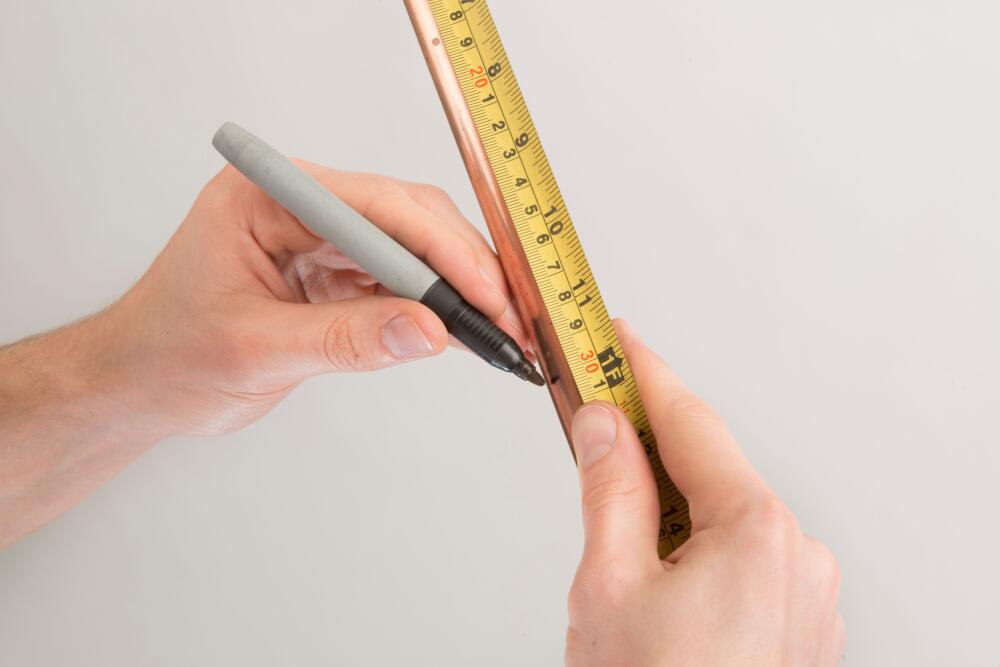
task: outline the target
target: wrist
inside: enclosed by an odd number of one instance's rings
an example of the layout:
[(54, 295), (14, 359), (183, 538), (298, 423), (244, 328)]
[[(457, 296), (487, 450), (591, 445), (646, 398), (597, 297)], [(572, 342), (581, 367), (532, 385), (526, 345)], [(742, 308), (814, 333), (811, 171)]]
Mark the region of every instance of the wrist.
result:
[(42, 336), (31, 338), (0, 350), (0, 510), (0, 549), (34, 530), (68, 508), (157, 442), (160, 436), (134, 417), (127, 389), (111, 341), (101, 334), (107, 322), (99, 315)]
[(136, 386), (128, 369), (129, 347), (119, 334), (112, 308), (47, 334), (28, 339), (0, 351), (0, 367), (3, 378), (3, 405), (23, 416), (63, 421), (72, 424), (79, 441), (100, 442), (106, 446), (151, 445), (166, 435), (155, 427), (155, 420), (141, 410), (140, 405), (147, 401), (145, 389)]
[(130, 315), (126, 306), (120, 301), (109, 308), (75, 325), (73, 348), (71, 354), (72, 371), (69, 389), (77, 403), (105, 421), (107, 429), (107, 436), (118, 442), (139, 445), (150, 445), (172, 434), (158, 402), (163, 393), (154, 380), (156, 376), (146, 370), (149, 352), (140, 320)]

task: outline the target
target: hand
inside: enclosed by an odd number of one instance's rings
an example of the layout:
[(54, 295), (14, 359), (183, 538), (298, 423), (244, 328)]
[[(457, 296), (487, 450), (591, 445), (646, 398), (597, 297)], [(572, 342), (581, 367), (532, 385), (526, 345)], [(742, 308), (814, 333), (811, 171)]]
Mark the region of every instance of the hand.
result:
[[(366, 273), (312, 233), (229, 166), (204, 188), (186, 219), (150, 269), (130, 291), (106, 311), (65, 328), (0, 349), (0, 549), (63, 512), (165, 436), (177, 434), (209, 434), (235, 430), (265, 413), (307, 376), (327, 372), (369, 370), (440, 353), (449, 339), (444, 325), (428, 308), (414, 301), (392, 297)], [(305, 170), (434, 268), (470, 302), (508, 332), (527, 350), (528, 343), (512, 307), (499, 262), (484, 240), (439, 189), (378, 176), (346, 173), (300, 162)]]
[(802, 534), (795, 518), (751, 467), (717, 415), (685, 387), (679, 378), (621, 322), (618, 333), (636, 379), (667, 471), (689, 502), (693, 526), (691, 539), (661, 562), (656, 554), (659, 506), (654, 478), (632, 425), (616, 407), (601, 403), (586, 404), (573, 420), (573, 439), (580, 468), (586, 540), (583, 555), (570, 595), (567, 665), (634, 666), (671, 665), (838, 665), (842, 658), (845, 640), (844, 622), (836, 609), (840, 577), (834, 557), (824, 545)]
[[(124, 382), (139, 391), (130, 394), (130, 414), (145, 416), (146, 426), (159, 434), (220, 432), (233, 430), (264, 414), (305, 377), (324, 372), (371, 370), (440, 353), (449, 337), (439, 318), (418, 302), (393, 297), (355, 264), (312, 233), (230, 166), (208, 184), (174, 237), (140, 282), (105, 315), (106, 328), (115, 338), (109, 367), (118, 370)], [(305, 170), (429, 264), (472, 303), (527, 347), (527, 341), (511, 304), (503, 274), (492, 250), (446, 195), (436, 188), (372, 175), (347, 173), (299, 162)]]

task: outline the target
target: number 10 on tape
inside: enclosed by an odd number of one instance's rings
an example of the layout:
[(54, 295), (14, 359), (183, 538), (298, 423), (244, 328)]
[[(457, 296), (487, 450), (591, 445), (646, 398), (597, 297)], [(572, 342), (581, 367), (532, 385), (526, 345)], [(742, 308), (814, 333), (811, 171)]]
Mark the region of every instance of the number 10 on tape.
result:
[(665, 471), (633, 377), (541, 143), (485, 0), (405, 0), (413, 25), (523, 320), (530, 325), (531, 335), (558, 415), (568, 437), (571, 417), (582, 403), (601, 399), (618, 405), (633, 423), (649, 459), (658, 486), (661, 509), (659, 553), (663, 558), (689, 538), (691, 526), (686, 502)]

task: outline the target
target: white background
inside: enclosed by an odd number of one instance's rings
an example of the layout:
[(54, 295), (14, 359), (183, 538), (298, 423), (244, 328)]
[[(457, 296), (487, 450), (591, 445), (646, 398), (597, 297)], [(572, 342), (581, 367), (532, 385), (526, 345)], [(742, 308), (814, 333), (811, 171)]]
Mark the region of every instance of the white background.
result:
[[(753, 462), (814, 535), (828, 543), (841, 560), (849, 665), (995, 665), (1000, 663), (1000, 544), (997, 537), (1000, 256), (1000, 15), (995, 2), (892, 0), (627, 3), (493, 0), (492, 9), (612, 314), (625, 317), (726, 417)], [(547, 397), (459, 352), (442, 359), (364, 376), (311, 380), (264, 420), (229, 438), (168, 440), (70, 513), (0, 555), (0, 665), (549, 665), (561, 662), (567, 592), (581, 544), (575, 471)], [(236, 120), (287, 153), (349, 169), (374, 171), (443, 185), (478, 225), (478, 210), (401, 2), (2, 1), (0, 11), (0, 340), (8, 342), (103, 308), (134, 282), (171, 235), (203, 183), (222, 165), (209, 140), (223, 120)]]

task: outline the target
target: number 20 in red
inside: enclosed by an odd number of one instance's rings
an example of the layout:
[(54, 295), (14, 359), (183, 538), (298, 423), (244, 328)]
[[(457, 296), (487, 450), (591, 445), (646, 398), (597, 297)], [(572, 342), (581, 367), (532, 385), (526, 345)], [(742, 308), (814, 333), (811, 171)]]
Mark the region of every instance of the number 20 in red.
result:
[(483, 66), (478, 66), (470, 69), (470, 76), (474, 78), (475, 77), (480, 76), (474, 83), (475, 86), (479, 88), (483, 88), (488, 85), (488, 78), (482, 75), (485, 73)]

